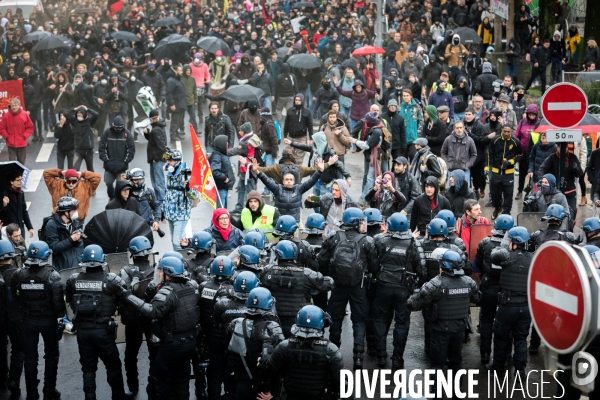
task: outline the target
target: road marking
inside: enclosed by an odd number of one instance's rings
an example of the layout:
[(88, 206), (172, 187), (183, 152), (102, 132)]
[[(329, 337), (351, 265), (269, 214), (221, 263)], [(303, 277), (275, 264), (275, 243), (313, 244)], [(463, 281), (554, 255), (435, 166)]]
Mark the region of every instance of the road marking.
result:
[(535, 299), (574, 315), (578, 314), (577, 308), (578, 304), (578, 297), (556, 288), (552, 287), (541, 282), (535, 282), (535, 291), (536, 289)]
[(36, 159), (36, 162), (44, 163), (49, 161), (49, 159), (52, 153), (54, 147), (54, 143), (44, 143)]
[(46, 137), (49, 138), (54, 138), (54, 132), (52, 131), (48, 131)]
[(551, 111), (578, 111), (582, 110), (581, 102), (549, 102), (548, 105), (548, 110)]
[(183, 237), (190, 238), (193, 236), (191, 222), (191, 218), (187, 223), (185, 229), (185, 236)]
[(32, 202), (26, 202), (26, 209), (29, 210), (31, 203)]
[(41, 169), (34, 169), (30, 171), (27, 183), (27, 189), (24, 190), (24, 192), (35, 192), (43, 176), (43, 170)]
[(182, 152), (182, 148), (181, 141), (179, 140), (176, 141), (176, 145), (177, 151), (178, 149), (181, 153)]

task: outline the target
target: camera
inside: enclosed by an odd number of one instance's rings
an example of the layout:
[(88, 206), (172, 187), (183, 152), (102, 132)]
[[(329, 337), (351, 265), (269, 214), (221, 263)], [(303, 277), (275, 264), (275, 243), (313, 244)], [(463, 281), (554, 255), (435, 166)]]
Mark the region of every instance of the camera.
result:
[(180, 172), (180, 173), (184, 178), (185, 181), (189, 181), (189, 179), (191, 176), (192, 172), (190, 168), (182, 168)]
[(386, 179), (379, 179), (378, 182), (379, 184), (383, 184), (384, 185), (388, 183), (388, 180)]
[(527, 195), (523, 201), (523, 212), (537, 212), (540, 210), (539, 209), (536, 197), (533, 195)]
[(82, 229), (78, 229), (71, 233), (75, 234), (73, 233), (79, 233), (81, 238), (83, 239), (87, 239), (88, 238), (86, 234), (85, 235)]

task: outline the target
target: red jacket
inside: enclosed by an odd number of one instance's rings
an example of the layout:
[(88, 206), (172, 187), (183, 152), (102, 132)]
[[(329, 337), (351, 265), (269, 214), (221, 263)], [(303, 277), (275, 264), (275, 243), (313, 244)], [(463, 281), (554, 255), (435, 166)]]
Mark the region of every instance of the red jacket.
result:
[(6, 141), (6, 146), (14, 148), (22, 148), (27, 146), (27, 139), (34, 133), (34, 126), (28, 114), (21, 108), (20, 111), (14, 114), (10, 111), (2, 115), (2, 119), (0, 121), (0, 134)]
[[(490, 220), (484, 217), (479, 217), (477, 221), (472, 225), (464, 214), (457, 222), (456, 231), (458, 235), (463, 241), (466, 247), (467, 253), (470, 259), (474, 258), (475, 254), (471, 254), (471, 227), (474, 225), (488, 225), (483, 229), (491, 231), (493, 225)], [(473, 251), (476, 252), (479, 243), (473, 243)]]

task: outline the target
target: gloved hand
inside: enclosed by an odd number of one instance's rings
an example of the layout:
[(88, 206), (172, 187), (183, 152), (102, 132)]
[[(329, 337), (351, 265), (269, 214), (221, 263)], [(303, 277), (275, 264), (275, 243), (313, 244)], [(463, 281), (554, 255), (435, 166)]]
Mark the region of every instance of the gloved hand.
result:
[(507, 160), (503, 162), (502, 167), (504, 169), (510, 169), (512, 165), (511, 164), (511, 163)]

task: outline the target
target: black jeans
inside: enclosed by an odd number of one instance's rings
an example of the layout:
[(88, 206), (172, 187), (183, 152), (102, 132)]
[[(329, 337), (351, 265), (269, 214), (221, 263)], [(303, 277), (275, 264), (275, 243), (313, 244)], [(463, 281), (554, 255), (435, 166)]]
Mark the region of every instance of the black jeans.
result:
[(152, 377), (156, 383), (160, 400), (167, 399), (188, 400), (190, 395), (189, 387), (189, 383), (191, 367), (191, 361), (196, 350), (196, 340), (192, 338), (176, 339), (168, 343), (163, 343), (160, 347), (151, 371)]
[(407, 307), (407, 302), (410, 293), (408, 289), (399, 287), (385, 286), (378, 284), (377, 291), (372, 311), (375, 317), (375, 332), (378, 351), (385, 351), (386, 347), (386, 340), (390, 322), (390, 314), (394, 312), (394, 317), (395, 323), (393, 335), (393, 346), (394, 346), (392, 358), (403, 358), (403, 356), (407, 341), (410, 323), (410, 312)]
[(184, 135), (184, 122), (185, 110), (179, 110), (175, 111), (171, 111), (171, 116), (170, 135), (171, 139), (176, 139), (179, 134)]
[(492, 348), (493, 326), (498, 304), (498, 299), (497, 301), (499, 287), (497, 286), (480, 287), (482, 295), (480, 303), (480, 354), (491, 354)]
[(520, 306), (515, 306), (499, 305), (496, 316), (493, 328), (494, 336), (494, 347), (493, 362), (495, 367), (500, 368), (504, 368), (505, 362), (510, 350), (510, 335), (512, 334), (514, 341), (514, 352), (513, 359), (515, 370), (524, 369), (527, 363), (527, 339), (532, 321), (528, 305), (526, 304)]
[(198, 127), (199, 129), (196, 116), (196, 106), (192, 104), (187, 106), (187, 110), (189, 117), (189, 121), (192, 126), (193, 126), (197, 133), (199, 132)]
[(137, 388), (139, 384), (138, 375), (137, 357), (145, 335), (149, 352), (151, 351), (151, 346), (149, 342), (150, 334), (144, 332), (142, 323), (138, 321), (135, 323), (131, 323), (125, 326), (125, 332), (126, 344), (125, 349), (124, 362), (127, 379), (127, 384), (130, 390)]
[(485, 190), (486, 186), (486, 176), (484, 171), (485, 163), (484, 162), (474, 165), (471, 169), (471, 175), (474, 193), (478, 196), (477, 190)]
[(65, 157), (67, 160), (67, 169), (72, 169), (74, 166), (74, 160), (75, 150), (65, 151), (63, 151), (58, 148), (57, 149), (57, 167), (62, 170), (65, 170), (64, 165)]
[(39, 336), (42, 336), (44, 343), (44, 349), (45, 369), (43, 391), (45, 393), (53, 393), (56, 388), (57, 373), (59, 360), (58, 331), (58, 323), (56, 318), (52, 317), (41, 317), (37, 318), (27, 317), (23, 317), (23, 331), (25, 362), (25, 380), (28, 397), (37, 398), (38, 390), (38, 361), (39, 357), (38, 350)]
[(545, 91), (546, 87), (546, 66), (543, 67), (533, 68), (532, 67), (532, 71), (531, 76), (526, 85), (525, 90), (527, 91), (530, 87), (538, 75), (541, 81), (541, 91), (542, 95)]
[(74, 169), (79, 171), (83, 160), (85, 160), (86, 166), (86, 170), (89, 171), (94, 172), (93, 162), (94, 152), (93, 147), (88, 149), (76, 149), (74, 159)]
[(447, 364), (447, 369), (455, 372), (463, 368), (462, 361), (462, 350), (465, 333), (464, 329), (457, 332), (452, 332), (432, 331), (431, 340), (430, 358), (431, 362), (431, 367), (437, 370), (444, 370), (445, 365)]
[(525, 181), (527, 177), (527, 173), (529, 165), (529, 161), (528, 157), (524, 155), (520, 160), (519, 165), (519, 175), (518, 192), (522, 192), (524, 187)]
[(345, 314), (347, 304), (350, 303), (351, 317), (354, 340), (354, 353), (360, 353), (364, 352), (365, 331), (365, 321), (367, 310), (366, 286), (359, 284), (352, 286), (347, 286), (337, 285), (331, 292), (331, 296), (328, 305), (328, 312), (332, 319), (332, 324), (330, 330), (330, 340), (340, 348), (341, 343), (342, 325)]
[(206, 341), (206, 347), (208, 351), (208, 357), (210, 361), (206, 372), (208, 400), (215, 400), (221, 398), (221, 388), (226, 378), (226, 372), (228, 359), (227, 354), (227, 347), (217, 341), (211, 340), (209, 337)]
[(496, 210), (500, 210), (501, 208), (503, 214), (510, 214), (512, 208), (514, 187), (514, 174), (501, 174), (493, 173), (490, 182), (490, 187), (493, 205)]
[[(4, 321), (0, 326), (0, 378), (3, 378), (8, 375), (8, 379), (13, 381), (19, 385), (24, 363), (23, 338), (24, 337), (22, 321)], [(10, 340), (11, 349), (10, 362), (10, 367), (8, 363), (8, 352), (7, 348), (8, 344), (8, 340)]]
[(126, 171), (118, 172), (114, 172), (107, 170), (105, 170), (104, 176), (104, 180), (107, 187), (107, 192), (109, 199), (113, 199), (116, 196), (120, 196), (120, 193), (115, 193), (115, 183), (117, 180), (121, 180), (121, 174), (125, 172)]
[(100, 327), (89, 329), (79, 329), (77, 333), (77, 340), (83, 375), (83, 388), (85, 395), (85, 399), (96, 399), (96, 374), (99, 358), (104, 363), (107, 375), (107, 381), (112, 390), (112, 399), (120, 399), (124, 394), (124, 387), (121, 364), (117, 347), (113, 337), (109, 334), (105, 325)]

